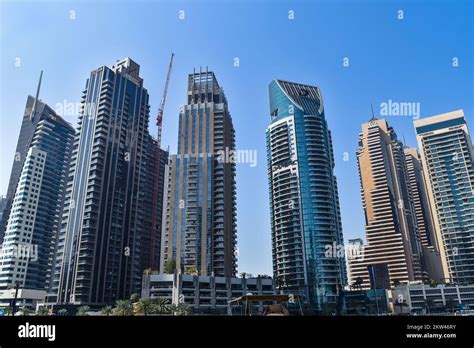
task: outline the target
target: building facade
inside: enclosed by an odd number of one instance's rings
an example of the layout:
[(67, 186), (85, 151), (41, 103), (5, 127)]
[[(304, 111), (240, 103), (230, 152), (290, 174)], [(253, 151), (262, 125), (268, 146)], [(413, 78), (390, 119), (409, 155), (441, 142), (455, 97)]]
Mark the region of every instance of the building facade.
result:
[(432, 210), (435, 231), (434, 240), (441, 256), (443, 273), (446, 281), (457, 283), (474, 283), (474, 151), (472, 142), (462, 110), (451, 112), (417, 120), (414, 123), (427, 188), (429, 203)]
[[(250, 293), (253, 295), (274, 295), (275, 291), (272, 278), (247, 278), (225, 277), (201, 276), (180, 274), (176, 274), (144, 275), (142, 287), (141, 297), (147, 299), (162, 298), (167, 299), (170, 304), (177, 305), (181, 303), (185, 303), (191, 306), (192, 310), (196, 313), (219, 314), (226, 314), (227, 312), (229, 301), (239, 297)], [(259, 303), (259, 313), (263, 312), (264, 303)]]
[(0, 243), (2, 242), (3, 236), (10, 213), (10, 211), (13, 199), (26, 156), (29, 150), (32, 139), (36, 129), (37, 123), (51, 115), (55, 115), (54, 110), (46, 104), (38, 100), (43, 72), (41, 72), (36, 93), (36, 97), (28, 96), (19, 135), (12, 167), (7, 191), (6, 200), (2, 215), (2, 219), (0, 227)]
[(278, 289), (301, 294), (318, 311), (326, 303), (336, 304), (340, 298), (342, 286), (346, 284), (346, 273), (344, 257), (337, 255), (327, 255), (328, 247), (343, 246), (343, 238), (336, 178), (334, 174), (334, 162), (331, 135), (326, 122), (321, 92), (318, 87), (278, 80), (273, 80), (269, 87), (271, 122), (266, 131), (271, 220), (273, 269), (275, 283)]
[[(3, 240), (0, 249), (0, 289), (14, 288), (17, 282), (20, 288), (28, 289), (47, 290), (51, 284), (51, 271), (63, 207), (66, 177), (69, 166), (74, 134), (74, 128), (54, 112), (50, 107), (36, 99), (29, 96), (20, 134), (17, 150), (21, 149), (13, 168), (10, 183), (16, 182), (15, 190), (9, 202), (8, 216)], [(16, 165), (22, 164), (21, 170), (18, 176)], [(23, 152), (23, 147), (28, 147), (27, 153)]]
[[(394, 313), (416, 313), (425, 314), (441, 312), (454, 312), (461, 309), (470, 310), (474, 309), (474, 285), (460, 285), (442, 284), (434, 286), (419, 284), (412, 284), (394, 288), (391, 292)], [(405, 306), (397, 306), (398, 301), (405, 303)], [(426, 305), (431, 302), (430, 308)]]
[(366, 225), (365, 229), (367, 242), (363, 249), (363, 257), (349, 258), (349, 263), (351, 282), (358, 281), (362, 288), (370, 288), (370, 283), (368, 268), (374, 265), (384, 264), (388, 267), (390, 283), (396, 282), (405, 283), (422, 279), (421, 260), (421, 247), (415, 215), (415, 210), (410, 192), (409, 177), (405, 157), (403, 143), (397, 139), (396, 134), (386, 121), (373, 117), (369, 122), (362, 124), (362, 132), (359, 136), (359, 147), (357, 153), (358, 165), (360, 177), (362, 200)]
[(139, 65), (129, 58), (125, 58), (110, 67), (104, 66), (92, 71), (86, 83), (82, 98), (82, 109), (74, 142), (71, 169), (69, 173), (66, 196), (54, 273), (54, 289), (49, 300), (61, 304), (79, 304), (100, 305), (113, 303), (118, 299), (130, 298), (130, 294), (140, 291), (142, 273), (148, 266), (150, 252), (148, 243), (151, 230), (151, 211), (145, 203), (151, 201), (147, 196), (153, 193), (150, 177), (154, 175), (153, 158), (149, 151), (155, 151), (148, 132), (149, 110), (149, 95), (139, 74)]
[(181, 106), (179, 117), (178, 153), (170, 157), (166, 175), (166, 188), (163, 215), (161, 272), (167, 263), (172, 263), (175, 270), (202, 275), (231, 276), (235, 275), (237, 266), (236, 245), (236, 208), (235, 163), (220, 160), (222, 152), (235, 150), (235, 133), (226, 97), (213, 72), (201, 72), (188, 75), (187, 105)]

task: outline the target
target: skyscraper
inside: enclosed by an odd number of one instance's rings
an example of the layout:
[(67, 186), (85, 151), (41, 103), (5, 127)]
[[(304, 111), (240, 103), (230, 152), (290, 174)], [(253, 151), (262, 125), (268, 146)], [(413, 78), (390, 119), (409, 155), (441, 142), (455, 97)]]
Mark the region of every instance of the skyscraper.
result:
[(435, 242), (440, 252), (441, 256), (443, 271), (446, 280), (457, 283), (474, 283), (474, 153), (472, 141), (470, 137), (463, 111), (458, 110), (451, 112), (417, 120), (414, 124), (426, 181), (429, 201), (432, 209), (435, 231)]
[[(17, 159), (14, 163), (10, 185), (16, 183), (10, 203), (9, 216), (5, 217), (7, 221), (3, 242), (0, 249), (0, 289), (14, 287), (18, 281), (20, 288), (46, 290), (50, 285), (50, 272), (53, 261), (56, 241), (59, 228), (64, 196), (65, 180), (69, 165), (74, 133), (73, 127), (66, 122), (48, 106), (37, 99), (38, 92), (36, 98), (28, 97), (27, 106), (24, 116), (17, 148)], [(21, 163), (21, 171), (17, 173), (17, 163)]]
[(140, 291), (142, 273), (148, 266), (150, 250), (147, 244), (151, 230), (151, 212), (146, 203), (152, 201), (148, 196), (153, 192), (150, 178), (154, 172), (152, 152), (156, 149), (148, 132), (149, 108), (149, 97), (139, 73), (139, 65), (129, 58), (125, 58), (110, 67), (103, 66), (92, 71), (83, 92), (81, 112), (74, 144), (61, 231), (59, 240), (55, 272), (54, 292), (58, 303), (97, 304), (113, 303), (117, 299), (129, 298), (130, 294)]
[(361, 187), (361, 193), (366, 225), (365, 231), (367, 243), (364, 247), (363, 258), (349, 259), (351, 283), (358, 278), (362, 279), (361, 287), (369, 288), (371, 284), (368, 269), (375, 265), (384, 264), (388, 267), (390, 283), (398, 282), (403, 283), (422, 279), (422, 273), (420, 261), (420, 244), (413, 203), (410, 193), (409, 179), (403, 144), (398, 140), (395, 132), (384, 119), (378, 120), (373, 116), (369, 122), (362, 124), (362, 132), (359, 136), (359, 147), (357, 153)]
[(341, 292), (341, 288), (346, 282), (345, 256), (330, 252), (343, 246), (343, 239), (336, 177), (334, 175), (334, 161), (331, 134), (326, 122), (321, 92), (318, 87), (278, 80), (273, 80), (269, 87), (271, 122), (266, 131), (271, 218), (273, 266), (274, 278), (278, 289), (303, 295), (314, 308), (319, 310), (324, 303), (337, 303)]
[(236, 210), (235, 163), (221, 160), (222, 151), (235, 151), (235, 133), (226, 97), (213, 72), (208, 71), (189, 74), (188, 83), (187, 104), (182, 106), (179, 115), (178, 153), (170, 157), (166, 176), (167, 180), (163, 213), (162, 257), (161, 268), (162, 272), (167, 264), (173, 264), (176, 270), (188, 273), (197, 273), (201, 275), (232, 276), (236, 274), (237, 260), (235, 252), (236, 244)]
[(11, 207), (13, 198), (22, 169), (37, 125), (39, 121), (51, 115), (55, 115), (54, 110), (38, 99), (40, 91), (41, 83), (43, 72), (41, 71), (36, 93), (36, 97), (28, 96), (16, 149), (8, 186), (5, 206), (3, 210), (2, 219), (0, 227), (0, 243), (2, 242), (4, 230), (5, 230)]
[(421, 267), (423, 274), (423, 278), (428, 280), (430, 279), (436, 282), (440, 282), (443, 275), (439, 250), (436, 238), (431, 207), (426, 190), (426, 183), (424, 177), (422, 163), (418, 152), (415, 148), (411, 148), (404, 146), (404, 151), (408, 181), (408, 189), (410, 198), (413, 205), (414, 212), (417, 228), (417, 238), (420, 248), (419, 248), (421, 259)]
[(415, 148), (404, 147), (404, 153), (408, 178), (408, 187), (413, 204), (417, 224), (418, 228), (418, 232), (421, 244), (425, 247), (432, 247), (435, 245), (434, 240), (434, 227), (432, 217), (431, 208), (428, 201), (428, 197), (426, 191), (426, 184), (424, 178), (422, 164), (418, 152)]

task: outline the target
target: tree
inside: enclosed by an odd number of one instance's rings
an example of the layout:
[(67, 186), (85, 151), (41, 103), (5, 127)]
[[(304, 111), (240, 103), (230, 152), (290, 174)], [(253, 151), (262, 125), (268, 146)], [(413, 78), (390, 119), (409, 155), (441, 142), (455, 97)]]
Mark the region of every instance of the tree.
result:
[(87, 313), (90, 309), (90, 307), (86, 305), (79, 307), (76, 313), (77, 316), (85, 316), (89, 315)]
[(111, 314), (112, 314), (113, 310), (112, 306), (108, 305), (104, 307), (103, 307), (101, 311), (102, 314), (108, 316)]
[(194, 266), (186, 266), (184, 272), (185, 274), (194, 275), (198, 273), (196, 267)]
[(143, 314), (146, 316), (149, 314), (153, 313), (153, 304), (151, 300), (149, 299), (140, 299), (137, 304), (137, 308), (138, 312)]
[(172, 304), (168, 307), (170, 312), (173, 315), (177, 315), (178, 311), (178, 306), (174, 304)]
[(175, 260), (171, 259), (169, 259), (165, 262), (164, 269), (164, 273), (167, 274), (174, 274), (176, 270), (176, 264)]
[(167, 312), (169, 308), (168, 307), (168, 299), (162, 297), (158, 297), (152, 300), (153, 312), (153, 313), (162, 314)]
[(431, 310), (434, 306), (434, 304), (435, 304), (433, 299), (429, 298), (427, 298), (424, 302), (424, 306), (427, 310), (428, 314), (432, 313), (431, 312)]
[(38, 316), (45, 316), (49, 315), (49, 311), (47, 307), (43, 306), (42, 306), (38, 308), (37, 312), (36, 312)]
[(395, 288), (400, 286), (400, 284), (401, 284), (399, 279), (394, 279), (393, 282), (393, 287)]
[(456, 308), (458, 304), (459, 303), (452, 298), (450, 298), (446, 300), (446, 304), (445, 305), (446, 307), (451, 313), (454, 312), (454, 308)]
[(177, 315), (181, 316), (185, 316), (190, 314), (191, 312), (191, 308), (189, 304), (183, 303), (179, 303), (177, 307)]
[(131, 301), (129, 300), (118, 300), (117, 299), (115, 308), (113, 310), (113, 315), (120, 316), (132, 316), (133, 314), (133, 305)]
[(68, 314), (68, 310), (64, 308), (60, 309), (57, 313), (59, 314), (57, 315), (63, 316), (67, 316)]
[(31, 315), (32, 311), (32, 310), (27, 307), (25, 306), (27, 305), (23, 305), (21, 308), (22, 314), (23, 316), (27, 316)]
[(130, 299), (132, 303), (136, 303), (139, 302), (140, 298), (140, 295), (137, 293), (133, 293), (130, 297)]
[(190, 306), (188, 304), (184, 303), (180, 303), (177, 305), (173, 304), (169, 306), (172, 315), (177, 316), (184, 316), (190, 314), (191, 310)]

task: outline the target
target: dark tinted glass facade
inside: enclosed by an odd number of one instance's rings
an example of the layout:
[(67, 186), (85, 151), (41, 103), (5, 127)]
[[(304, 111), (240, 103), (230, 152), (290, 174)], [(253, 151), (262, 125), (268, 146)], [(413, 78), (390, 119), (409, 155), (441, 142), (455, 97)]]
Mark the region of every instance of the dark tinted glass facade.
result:
[(59, 242), (55, 271), (54, 292), (59, 303), (90, 304), (112, 303), (116, 300), (126, 298), (140, 290), (142, 273), (147, 266), (146, 257), (150, 231), (151, 210), (143, 207), (144, 202), (151, 201), (147, 197), (153, 190), (148, 176), (153, 175), (153, 159), (149, 152), (154, 149), (148, 132), (149, 106), (148, 94), (139, 75), (139, 66), (128, 57), (109, 67), (103, 66), (93, 71), (86, 84), (82, 99), (83, 106), (75, 139)]

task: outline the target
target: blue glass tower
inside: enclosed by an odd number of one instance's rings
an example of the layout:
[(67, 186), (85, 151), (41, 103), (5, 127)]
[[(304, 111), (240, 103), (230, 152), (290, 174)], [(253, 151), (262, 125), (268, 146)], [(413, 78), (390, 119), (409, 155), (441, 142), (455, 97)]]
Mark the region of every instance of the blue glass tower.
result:
[(340, 296), (342, 287), (346, 282), (346, 274), (344, 257), (333, 252), (343, 246), (343, 239), (336, 179), (334, 175), (334, 161), (331, 136), (325, 117), (321, 92), (318, 87), (277, 80), (273, 80), (269, 85), (271, 123), (266, 131), (271, 214), (273, 270), (277, 287), (282, 291), (295, 292), (305, 296), (314, 309), (321, 310), (325, 304), (337, 304)]

